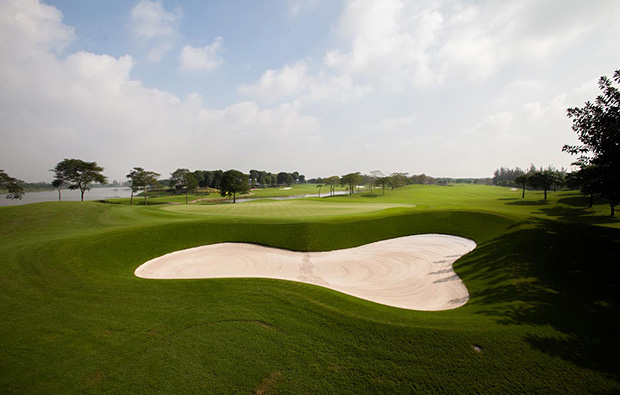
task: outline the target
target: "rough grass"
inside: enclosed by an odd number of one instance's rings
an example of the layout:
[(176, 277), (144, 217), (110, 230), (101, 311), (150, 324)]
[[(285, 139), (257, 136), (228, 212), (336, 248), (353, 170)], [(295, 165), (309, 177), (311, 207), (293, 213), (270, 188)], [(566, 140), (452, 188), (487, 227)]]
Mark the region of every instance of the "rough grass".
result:
[[(306, 220), (290, 217), (271, 218), (269, 211), (244, 219), (234, 214), (217, 218), (171, 212), (157, 207), (131, 207), (85, 202), (50, 203), (0, 208), (0, 352), (0, 388), (2, 393), (345, 393), (616, 393), (620, 391), (618, 284), (620, 233), (618, 221), (579, 206), (576, 193), (555, 194), (546, 204), (533, 195), (517, 201), (508, 189), (485, 187), (411, 187), (371, 199), (359, 196), (318, 200), (314, 204), (417, 204), (416, 209), (392, 209), (356, 214), (340, 212)], [(476, 239), (479, 247), (455, 263), (455, 269), (467, 285), (472, 300), (459, 309), (442, 312), (416, 312), (379, 305), (308, 284), (262, 279), (179, 280), (159, 281), (135, 278), (132, 271), (146, 260), (174, 250), (223, 241), (241, 241), (305, 251), (344, 248), (392, 237), (418, 233), (447, 233)]]

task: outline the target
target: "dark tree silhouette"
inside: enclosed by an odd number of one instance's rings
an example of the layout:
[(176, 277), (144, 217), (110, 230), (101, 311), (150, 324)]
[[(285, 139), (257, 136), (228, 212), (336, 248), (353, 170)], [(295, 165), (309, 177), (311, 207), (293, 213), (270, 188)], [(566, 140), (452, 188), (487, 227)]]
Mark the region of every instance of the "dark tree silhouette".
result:
[(581, 189), (585, 193), (593, 193), (607, 200), (610, 206), (611, 216), (615, 215), (615, 206), (620, 203), (620, 90), (612, 83), (620, 84), (620, 70), (616, 70), (611, 80), (605, 76), (600, 77), (598, 84), (601, 93), (594, 102), (587, 101), (583, 107), (576, 107), (567, 109), (567, 114), (573, 123), (572, 128), (577, 134), (581, 144), (575, 145), (565, 145), (562, 150), (573, 155), (579, 155), (577, 161), (573, 163), (581, 168), (582, 173), (580, 177), (584, 182)]
[(248, 175), (244, 174), (240, 171), (231, 169), (225, 172), (222, 177), (220, 188), (220, 192), (221, 196), (225, 196), (229, 194), (233, 194), (233, 203), (237, 202), (236, 201), (236, 193), (247, 193), (250, 187), (249, 183), (249, 179)]
[(15, 178), (11, 177), (2, 170), (0, 170), (0, 189), (6, 190), (8, 192), (6, 196), (7, 199), (12, 199), (19, 200), (23, 197), (24, 193), (23, 187), (20, 185), (24, 182)]

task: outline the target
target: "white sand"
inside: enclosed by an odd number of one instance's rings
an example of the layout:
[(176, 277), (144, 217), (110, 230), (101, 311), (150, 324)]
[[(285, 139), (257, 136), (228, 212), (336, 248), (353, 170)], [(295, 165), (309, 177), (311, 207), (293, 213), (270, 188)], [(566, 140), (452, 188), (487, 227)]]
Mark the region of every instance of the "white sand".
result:
[(447, 235), (427, 234), (390, 239), (350, 249), (322, 252), (305, 253), (241, 243), (225, 243), (203, 246), (170, 253), (146, 262), (136, 269), (135, 276), (152, 279), (179, 279), (255, 277), (280, 279), (314, 284), (378, 303), (408, 309), (430, 311), (453, 309), (462, 306), (470, 298), (466, 287), (452, 269), (452, 265), (458, 258), (474, 249), (476, 245), (472, 240)]

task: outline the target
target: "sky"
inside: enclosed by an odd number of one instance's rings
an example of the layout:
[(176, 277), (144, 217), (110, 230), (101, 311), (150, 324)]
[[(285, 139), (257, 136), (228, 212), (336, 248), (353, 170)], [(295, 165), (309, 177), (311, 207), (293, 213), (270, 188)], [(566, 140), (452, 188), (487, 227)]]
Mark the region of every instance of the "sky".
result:
[(52, 181), (50, 169), (66, 157), (98, 162), (110, 180), (122, 181), (134, 166), (160, 173), (164, 179), (177, 168), (238, 170), (297, 171), (309, 178), (375, 170), (446, 177), (490, 177), (498, 167), (569, 166), (574, 158), (560, 150), (563, 145), (578, 142), (565, 111), (598, 96), (597, 79), (620, 68), (620, 2), (613, 0), (529, 0), (511, 1), (489, 0), (266, 0), (262, 1), (108, 0), (1, 0), (0, 5), (0, 169), (27, 182)]

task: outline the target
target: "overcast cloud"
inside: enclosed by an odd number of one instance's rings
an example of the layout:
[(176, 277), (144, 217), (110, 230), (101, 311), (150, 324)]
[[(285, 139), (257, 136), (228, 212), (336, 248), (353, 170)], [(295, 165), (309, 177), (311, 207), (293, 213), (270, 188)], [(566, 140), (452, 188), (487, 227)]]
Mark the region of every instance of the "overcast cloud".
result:
[[(620, 7), (616, 1), (431, 1), (344, 1), (329, 28), (314, 32), (301, 28), (326, 15), (326, 1), (296, 1), (276, 10), (264, 10), (271, 20), (247, 20), (232, 7), (205, 11), (204, 18), (217, 11), (223, 27), (212, 22), (203, 32), (195, 29), (192, 3), (143, 0), (114, 10), (126, 14), (128, 38), (147, 50), (118, 56), (80, 50), (81, 31), (63, 18), (63, 10), (36, 0), (7, 0), (0, 2), (0, 137), (0, 167), (11, 175), (28, 181), (51, 180), (49, 169), (65, 157), (99, 162), (111, 179), (122, 180), (132, 167), (140, 166), (166, 175), (178, 168), (298, 171), (308, 177), (378, 170), (460, 177), (486, 177), (498, 166), (568, 166), (572, 158), (560, 151), (563, 144), (576, 141), (565, 110), (597, 96), (596, 79), (620, 68)], [(262, 37), (255, 35), (255, 24), (275, 26)], [(274, 42), (272, 50), (253, 51), (262, 42)], [(279, 25), (293, 27), (277, 32)]]

